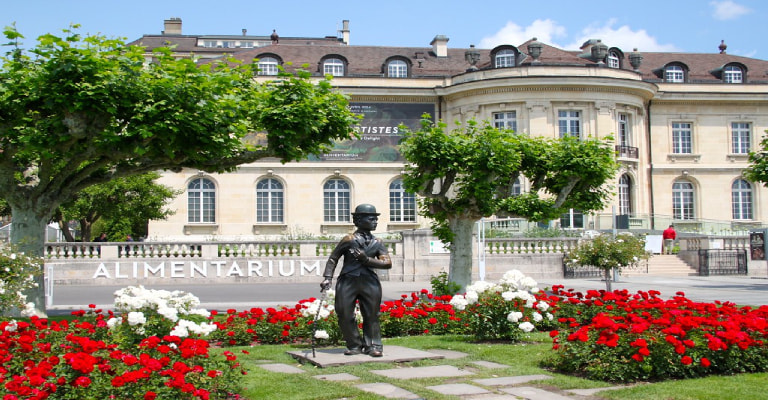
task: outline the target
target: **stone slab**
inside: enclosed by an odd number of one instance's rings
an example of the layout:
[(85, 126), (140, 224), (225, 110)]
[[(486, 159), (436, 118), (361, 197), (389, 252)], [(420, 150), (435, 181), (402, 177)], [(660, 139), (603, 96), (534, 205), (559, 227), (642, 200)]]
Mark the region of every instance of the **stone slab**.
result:
[(503, 364), (487, 361), (473, 361), (472, 364), (488, 369), (494, 369), (507, 368), (510, 366), (508, 365)]
[(533, 387), (521, 386), (519, 387), (505, 388), (499, 389), (502, 391), (527, 400), (570, 400), (575, 399), (572, 397), (564, 396), (560, 394)]
[(468, 384), (463, 384), (447, 384), (431, 386), (427, 386), (426, 388), (437, 392), (442, 394), (449, 395), (454, 395), (458, 396), (467, 395), (476, 395), (490, 393), (489, 391), (483, 388), (476, 386)]
[(430, 349), (429, 352), (437, 354), (444, 356), (445, 359), (457, 359), (465, 357), (469, 354), (466, 353), (452, 350), (440, 349)]
[(620, 389), (628, 387), (626, 386), (612, 386), (610, 387), (595, 388), (587, 389), (571, 389), (565, 390), (566, 392), (582, 396), (591, 396), (596, 394), (602, 391)]
[(321, 368), (369, 363), (379, 363), (404, 362), (428, 359), (443, 359), (444, 356), (430, 352), (408, 348), (400, 346), (387, 346), (385, 345), (383, 349), (383, 357), (371, 357), (364, 354), (348, 356), (344, 355), (345, 348), (332, 348), (316, 349), (314, 357), (311, 349), (304, 349), (296, 351), (287, 352), (301, 363), (309, 363)]
[(285, 364), (279, 363), (272, 363), (270, 364), (259, 364), (258, 366), (264, 369), (274, 372), (286, 373), (290, 373), (294, 374), (307, 372), (300, 368), (293, 366)]
[(355, 387), (364, 391), (382, 396), (386, 398), (395, 399), (421, 399), (421, 397), (413, 393), (393, 385), (386, 383), (372, 383), (357, 385)]
[(493, 378), (479, 379), (473, 380), (473, 382), (481, 385), (488, 386), (510, 386), (519, 385), (530, 381), (551, 379), (552, 377), (548, 375), (538, 374), (540, 375), (531, 375), (517, 376), (503, 377)]
[(316, 375), (312, 377), (319, 380), (334, 381), (347, 381), (356, 380), (360, 379), (360, 378), (351, 374), (345, 373), (339, 373), (337, 374)]
[(438, 365), (434, 366), (418, 367), (379, 370), (372, 370), (369, 372), (395, 379), (410, 379), (425, 378), (448, 377), (456, 377), (472, 375), (472, 372), (460, 369), (454, 366), (446, 365)]

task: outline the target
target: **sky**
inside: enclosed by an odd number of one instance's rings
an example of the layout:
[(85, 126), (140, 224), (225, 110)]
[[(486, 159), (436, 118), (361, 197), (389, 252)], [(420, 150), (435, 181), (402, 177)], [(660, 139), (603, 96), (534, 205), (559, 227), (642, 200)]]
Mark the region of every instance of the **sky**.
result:
[(350, 20), (350, 45), (428, 47), (436, 35), (449, 37), (448, 47), (466, 48), (473, 44), (480, 48), (489, 49), (501, 44), (519, 45), (534, 37), (545, 43), (568, 50), (577, 50), (587, 39), (600, 39), (609, 46), (625, 50), (704, 53), (718, 52), (718, 46), (724, 39), (729, 54), (768, 60), (768, 45), (766, 23), (768, 19), (768, 3), (764, 0), (669, 0), (621, 1), (617, 0), (563, 1), (559, 0), (517, 1), (416, 0), (301, 2), (274, 0), (260, 1), (134, 0), (0, 0), (0, 26), (5, 27), (15, 23), (16, 29), (26, 37), (24, 47), (33, 47), (39, 35), (47, 33), (60, 34), (72, 24), (79, 24), (82, 34), (98, 34), (132, 41), (146, 34), (158, 34), (164, 29), (163, 20), (173, 17), (182, 18), (184, 34), (240, 35), (245, 28), (249, 35), (270, 35), (274, 28), (281, 37), (314, 37), (337, 36), (344, 20)]

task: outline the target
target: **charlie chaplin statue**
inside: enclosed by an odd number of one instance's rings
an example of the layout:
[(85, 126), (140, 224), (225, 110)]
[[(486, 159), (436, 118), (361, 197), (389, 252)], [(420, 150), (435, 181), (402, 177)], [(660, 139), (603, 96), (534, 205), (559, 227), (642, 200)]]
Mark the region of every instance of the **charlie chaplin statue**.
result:
[[(330, 288), (335, 269), (340, 258), (345, 257), (336, 284), (335, 309), (337, 314), (340, 328), (347, 347), (345, 355), (367, 354), (373, 357), (381, 357), (383, 353), (379, 316), (382, 294), (382, 289), (377, 273), (372, 269), (389, 269), (393, 266), (386, 247), (381, 240), (373, 237), (371, 233), (377, 226), (379, 214), (373, 205), (360, 203), (352, 214), (353, 222), (357, 229), (354, 233), (344, 236), (328, 259), (320, 286), (323, 291)], [(363, 320), (363, 337), (361, 338), (355, 315), (355, 305), (357, 301)]]

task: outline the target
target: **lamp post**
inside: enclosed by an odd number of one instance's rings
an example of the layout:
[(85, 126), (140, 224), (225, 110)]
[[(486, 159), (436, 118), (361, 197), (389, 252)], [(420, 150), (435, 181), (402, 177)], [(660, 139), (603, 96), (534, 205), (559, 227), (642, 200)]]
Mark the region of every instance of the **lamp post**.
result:
[(470, 68), (466, 71), (475, 71), (479, 69), (476, 65), (480, 59), (480, 53), (476, 50), (474, 45), (472, 43), (469, 50), (465, 51), (465, 57), (466, 61), (470, 64)]

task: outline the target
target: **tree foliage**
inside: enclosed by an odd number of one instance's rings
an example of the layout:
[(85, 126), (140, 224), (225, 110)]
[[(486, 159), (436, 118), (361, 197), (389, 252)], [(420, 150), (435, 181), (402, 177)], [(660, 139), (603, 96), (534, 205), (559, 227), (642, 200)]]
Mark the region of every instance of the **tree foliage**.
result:
[(62, 229), (68, 242), (76, 240), (68, 228), (68, 221), (78, 221), (82, 241), (87, 242), (93, 238), (92, 228), (97, 221), (103, 221), (108, 240), (123, 241), (127, 235), (146, 235), (146, 221), (164, 219), (174, 212), (165, 208), (168, 202), (181, 192), (155, 182), (160, 176), (156, 171), (140, 175), (118, 178), (106, 183), (91, 186), (76, 194), (73, 199), (61, 205), (55, 214), (54, 219)]
[[(412, 132), (406, 128), (401, 150), (408, 163), (404, 179), (406, 189), (420, 196), (420, 213), (432, 219), (434, 232), (443, 241), (451, 246), (450, 279), (466, 287), (471, 277), (472, 226), (479, 218), (495, 215), (522, 217), (534, 221), (542, 221), (556, 218), (571, 208), (586, 212), (602, 209), (610, 193), (605, 183), (615, 175), (614, 152), (607, 141), (585, 140), (569, 137), (556, 140), (529, 136), (495, 128), (487, 122), (479, 123), (472, 121), (449, 132), (444, 123), (433, 124), (426, 115), (420, 131)], [(513, 186), (518, 178), (529, 183), (531, 191), (513, 196)]]
[(584, 267), (592, 266), (603, 270), (607, 292), (611, 291), (610, 274), (614, 269), (618, 272), (625, 268), (637, 267), (642, 260), (647, 260), (649, 256), (645, 248), (645, 240), (627, 233), (616, 237), (605, 235), (600, 235), (593, 239), (581, 241), (578, 246), (568, 253), (565, 258), (566, 262), (573, 265)]
[[(328, 80), (311, 81), (309, 72), (299, 71), (295, 75), (282, 72), (272, 81), (263, 84), (254, 79), (257, 66), (229, 61), (198, 63), (191, 59), (177, 59), (168, 48), (156, 49), (151, 60), (145, 59), (143, 48), (100, 36), (80, 36), (75, 27), (63, 31), (63, 38), (48, 33), (38, 38), (38, 44), (26, 52), (16, 45), (23, 36), (13, 28), (6, 28), (4, 33), (13, 46), (0, 61), (0, 188), (12, 211), (12, 240), (30, 254), (42, 254), (45, 226), (56, 208), (89, 186), (119, 178), (163, 169), (177, 171), (185, 167), (212, 172), (230, 171), (240, 164), (266, 157), (275, 157), (285, 162), (300, 159), (310, 153), (318, 153), (330, 146), (334, 139), (348, 138), (358, 117), (349, 111), (347, 99), (332, 88)], [(260, 141), (245, 141), (246, 135), (255, 135)]]
[[(749, 158), (750, 166), (744, 171), (743, 175), (750, 181), (763, 183), (764, 185), (768, 185), (768, 136), (764, 135), (760, 143), (760, 151), (750, 153)], [(766, 132), (768, 134), (768, 129)]]

